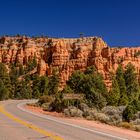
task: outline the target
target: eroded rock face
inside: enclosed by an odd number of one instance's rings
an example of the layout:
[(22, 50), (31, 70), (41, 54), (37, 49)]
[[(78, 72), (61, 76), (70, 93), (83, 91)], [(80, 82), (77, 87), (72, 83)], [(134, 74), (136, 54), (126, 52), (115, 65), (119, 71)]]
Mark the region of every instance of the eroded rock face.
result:
[(32, 38), (23, 36), (21, 37), (0, 37), (0, 62), (5, 63), (7, 67), (10, 63), (17, 62), (26, 65), (29, 60), (36, 57), (38, 64), (37, 70), (40, 75), (44, 75), (46, 74), (51, 75), (54, 68), (59, 71), (61, 82), (61, 87), (63, 87), (71, 75), (75, 70), (79, 70), (84, 71), (88, 66), (95, 65), (98, 71), (103, 75), (105, 82), (108, 87), (111, 85), (110, 76), (109, 77), (110, 72), (115, 72), (120, 63), (124, 67), (130, 62), (135, 66), (138, 77), (140, 80), (140, 57), (135, 55), (140, 51), (140, 47), (124, 48), (109, 48), (107, 44), (100, 38), (96, 37), (87, 37), (70, 39), (60, 38), (61, 39), (53, 38)]

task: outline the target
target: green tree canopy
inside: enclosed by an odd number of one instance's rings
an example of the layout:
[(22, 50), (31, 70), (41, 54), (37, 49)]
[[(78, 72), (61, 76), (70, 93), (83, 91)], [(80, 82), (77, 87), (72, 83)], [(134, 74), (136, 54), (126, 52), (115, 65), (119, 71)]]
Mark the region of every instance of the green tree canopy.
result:
[(26, 71), (27, 69), (27, 72), (31, 71), (35, 68), (37, 67), (37, 63), (36, 56), (33, 57), (33, 58), (28, 61)]
[(4, 100), (9, 98), (9, 92), (5, 85), (4, 84), (2, 80), (0, 80), (0, 100)]
[(75, 71), (71, 76), (68, 82), (67, 83), (70, 87), (75, 93), (84, 93), (85, 95), (86, 101), (88, 105), (92, 107), (95, 106), (98, 108), (101, 108), (106, 105), (106, 102), (107, 90), (102, 77), (97, 71), (95, 67), (89, 67), (84, 73), (80, 71)]
[(134, 100), (138, 100), (140, 91), (139, 84), (137, 78), (136, 71), (135, 73), (135, 68), (130, 62), (126, 67), (126, 69), (124, 75), (126, 86), (126, 93), (129, 99), (129, 103), (130, 102)]
[(75, 93), (79, 93), (83, 91), (82, 89), (82, 85), (85, 77), (84, 73), (80, 71), (75, 71), (71, 76), (69, 80), (68, 79), (67, 83), (70, 87)]
[(23, 80), (19, 82), (18, 83), (16, 87), (16, 89), (15, 98), (20, 99), (31, 99), (32, 97), (32, 91), (30, 83), (24, 80)]
[(128, 97), (126, 93), (126, 86), (124, 76), (124, 71), (121, 65), (119, 65), (116, 71), (116, 79), (118, 83), (118, 85), (120, 92), (120, 98), (118, 104), (119, 105), (127, 105), (128, 103)]
[(54, 71), (52, 76), (50, 77), (49, 78), (49, 89), (48, 94), (50, 95), (54, 95), (58, 93), (59, 83), (60, 81), (59, 76), (57, 72), (58, 71)]
[(115, 77), (113, 77), (112, 84), (112, 88), (108, 95), (108, 99), (107, 102), (108, 100), (108, 105), (114, 106), (118, 106), (118, 104), (120, 97), (120, 89), (117, 81)]
[(40, 78), (40, 87), (39, 87), (41, 95), (48, 95), (49, 85), (49, 80), (47, 76), (43, 76), (41, 77)]

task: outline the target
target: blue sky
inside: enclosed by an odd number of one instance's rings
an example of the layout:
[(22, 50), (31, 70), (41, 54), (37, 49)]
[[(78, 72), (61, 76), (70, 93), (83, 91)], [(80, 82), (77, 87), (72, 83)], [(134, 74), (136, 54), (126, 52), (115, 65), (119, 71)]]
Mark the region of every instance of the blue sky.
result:
[(84, 32), (86, 36), (100, 36), (111, 46), (135, 46), (140, 45), (140, 0), (0, 0), (0, 35), (4, 35), (6, 34), (11, 35), (18, 34), (24, 34), (32, 36), (41, 35), (47, 35), (51, 37), (78, 37), (80, 32)]

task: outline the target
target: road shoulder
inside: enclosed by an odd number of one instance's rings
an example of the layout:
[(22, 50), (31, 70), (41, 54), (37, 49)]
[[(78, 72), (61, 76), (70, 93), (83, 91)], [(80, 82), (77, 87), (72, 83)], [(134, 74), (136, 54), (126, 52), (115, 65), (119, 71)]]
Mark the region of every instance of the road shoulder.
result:
[(61, 121), (75, 125), (77, 125), (81, 127), (84, 127), (88, 129), (93, 129), (98, 131), (99, 130), (104, 133), (106, 133), (122, 137), (126, 136), (125, 137), (128, 139), (130, 139), (135, 140), (140, 139), (140, 133), (138, 132), (126, 129), (113, 126), (112, 126), (105, 124), (95, 121), (91, 121), (80, 118), (70, 118), (64, 117), (64, 116), (61, 112), (60, 114), (55, 112), (52, 113), (44, 111), (40, 108), (39, 107), (25, 106), (24, 105), (24, 109), (28, 110), (35, 113), (40, 114), (47, 115), (55, 118), (59, 120), (60, 121)]

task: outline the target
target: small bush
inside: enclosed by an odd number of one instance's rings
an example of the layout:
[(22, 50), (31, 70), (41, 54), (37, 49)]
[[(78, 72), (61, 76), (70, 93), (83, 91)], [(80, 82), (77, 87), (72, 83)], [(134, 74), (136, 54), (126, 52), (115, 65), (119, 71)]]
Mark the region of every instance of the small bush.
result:
[(120, 122), (118, 126), (121, 127), (127, 128), (128, 129), (132, 129), (133, 127), (131, 123), (127, 122)]
[(114, 107), (116, 106), (107, 106), (103, 108), (102, 111), (104, 113), (111, 116), (112, 115), (117, 114), (122, 115), (123, 112), (125, 108), (124, 106)]
[(104, 107), (102, 110), (102, 113), (104, 113), (109, 117), (111, 121), (110, 124), (115, 125), (116, 125), (121, 122), (122, 122), (122, 114), (125, 108), (125, 106), (116, 107), (112, 106), (106, 106), (108, 107)]
[(54, 101), (54, 98), (52, 96), (44, 95), (45, 96), (41, 96), (38, 102), (41, 106), (43, 104), (46, 103), (50, 103)]
[(89, 120), (96, 120), (92, 117), (94, 116), (87, 116), (86, 119)]
[(140, 111), (139, 111), (134, 115), (133, 120), (140, 119)]
[(55, 98), (54, 102), (51, 103), (50, 106), (52, 109), (52, 111), (60, 112), (64, 112), (62, 111), (67, 107), (65, 106), (64, 106), (63, 102), (60, 101), (56, 99)]
[(118, 109), (120, 114), (122, 115), (124, 110), (125, 110), (126, 106), (119, 106), (117, 107)]
[(44, 111), (51, 111), (50, 103), (44, 103), (40, 106), (42, 107)]
[(66, 108), (68, 109), (64, 109), (64, 114), (69, 117), (82, 117), (83, 113), (81, 110), (73, 106), (70, 107)]
[(83, 113), (83, 117), (88, 118), (88, 117), (91, 118), (95, 118), (96, 115), (95, 115), (97, 112), (97, 110), (93, 109), (95, 110), (91, 109), (88, 109), (90, 110), (85, 110)]
[(85, 112), (90, 109), (87, 104), (83, 103), (80, 103), (79, 105), (79, 109), (83, 111), (84, 112)]
[(133, 127), (136, 129), (134, 130), (140, 132), (140, 125), (137, 125)]
[(130, 122), (130, 120), (135, 116), (133, 115), (137, 112), (135, 112), (135, 107), (132, 105), (128, 105), (123, 112), (123, 119), (128, 122)]
[(140, 119), (136, 119), (135, 121), (131, 121), (132, 124), (135, 125), (140, 125)]
[(119, 112), (117, 108), (118, 107), (112, 106), (107, 106), (102, 109), (102, 113), (106, 113), (105, 114), (110, 116), (116, 114), (120, 113)]
[(95, 113), (94, 116), (95, 120), (97, 120), (101, 122), (106, 123), (110, 122), (110, 118), (106, 115), (103, 113)]

